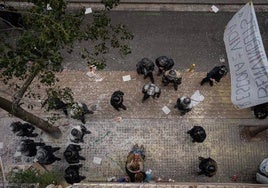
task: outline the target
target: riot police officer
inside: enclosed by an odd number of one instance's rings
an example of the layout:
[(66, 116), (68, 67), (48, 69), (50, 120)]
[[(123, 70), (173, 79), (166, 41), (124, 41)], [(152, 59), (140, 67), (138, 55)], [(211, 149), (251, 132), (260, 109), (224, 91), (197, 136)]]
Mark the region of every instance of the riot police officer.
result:
[(164, 74), (162, 78), (162, 84), (163, 82), (164, 86), (166, 86), (170, 83), (173, 83), (175, 91), (176, 90), (178, 90), (178, 85), (182, 84), (181, 83), (182, 78), (180, 73), (177, 71), (173, 69), (169, 70), (167, 70)]
[(155, 99), (155, 97), (159, 98), (161, 94), (161, 89), (157, 86), (155, 84), (149, 83), (151, 84), (145, 84), (143, 87), (142, 92), (144, 95), (143, 100), (142, 98), (142, 102), (143, 102), (151, 96)]
[(23, 139), (25, 140), (21, 140), (21, 142), (20, 142), (18, 147), (17, 148), (18, 151), (22, 153), (21, 154), (28, 157), (32, 157), (36, 155), (37, 153), (37, 148), (35, 147), (39, 146), (43, 146), (46, 144), (42, 143), (37, 143), (33, 141), (35, 140), (27, 139)]
[(122, 91), (118, 90), (119, 91), (115, 91), (112, 95), (110, 100), (110, 104), (118, 111), (120, 111), (119, 108), (121, 108), (125, 110), (127, 109), (125, 105), (123, 105), (123, 99), (124, 93)]
[(87, 130), (85, 126), (81, 125), (77, 126), (75, 126), (71, 131), (70, 136), (70, 140), (75, 143), (79, 143), (82, 142), (82, 143), (84, 142), (83, 138), (85, 134), (89, 134), (92, 133), (88, 130)]
[(207, 82), (211, 83), (210, 84), (210, 86), (213, 86), (213, 81), (215, 80), (216, 82), (220, 82), (221, 78), (222, 78), (226, 75), (228, 71), (226, 66), (224, 65), (220, 65), (222, 66), (217, 66), (213, 68), (201, 82), (200, 85), (202, 85)]
[(187, 133), (188, 135), (189, 133), (193, 140), (191, 141), (193, 142), (197, 142), (202, 143), (204, 141), (206, 137), (206, 133), (203, 127), (199, 126), (194, 126), (191, 130), (187, 131)]
[(65, 173), (64, 177), (67, 183), (72, 184), (74, 183), (78, 183), (82, 181), (82, 180), (86, 178), (85, 176), (80, 176), (79, 171), (79, 170), (82, 166), (82, 164), (78, 164), (80, 165), (71, 165), (67, 168), (65, 169)]
[(181, 115), (185, 115), (187, 112), (191, 111), (191, 110), (193, 106), (191, 100), (191, 99), (192, 98), (188, 97), (183, 96), (183, 97), (177, 99), (176, 106), (175, 104), (174, 108), (178, 108), (178, 111), (179, 109)]
[(166, 56), (162, 56), (158, 57), (155, 61), (156, 66), (157, 64), (158, 69), (158, 73), (157, 75), (159, 76), (164, 72), (168, 70), (172, 69), (173, 65), (174, 67), (174, 63), (173, 59), (169, 58)]
[(62, 160), (60, 158), (56, 157), (53, 153), (61, 148), (59, 147), (55, 147), (53, 148), (52, 146), (44, 145), (46, 146), (41, 146), (37, 149), (37, 153), (36, 158), (40, 164), (47, 165), (54, 163), (56, 161)]
[(151, 62), (151, 60), (147, 58), (143, 58), (142, 60), (138, 62), (136, 66), (137, 68), (137, 73), (139, 74), (143, 74), (144, 76), (144, 78), (145, 80), (148, 76), (153, 84), (154, 82), (154, 80), (153, 73), (155, 65), (154, 64), (152, 60)]
[(202, 171), (198, 172), (198, 175), (200, 175), (204, 174), (206, 176), (211, 177), (215, 175), (217, 171), (217, 165), (216, 161), (210, 158), (211, 157), (207, 158), (199, 157), (200, 162), (199, 165), (199, 169)]
[(33, 133), (34, 129), (35, 130), (34, 126), (28, 123), (22, 123), (18, 121), (19, 122), (13, 122), (10, 126), (11, 131), (17, 136), (19, 136), (24, 137), (22, 136), (31, 137), (35, 137), (39, 135), (37, 133)]
[(85, 124), (85, 114), (93, 114), (93, 111), (89, 110), (86, 104), (85, 103), (75, 102), (71, 107), (70, 113), (71, 117), (72, 118), (81, 120), (82, 123)]
[(79, 155), (79, 151), (81, 151), (82, 150), (80, 146), (81, 145), (69, 144), (64, 153), (64, 156), (66, 160), (69, 164), (79, 163), (80, 160), (85, 160), (85, 158)]

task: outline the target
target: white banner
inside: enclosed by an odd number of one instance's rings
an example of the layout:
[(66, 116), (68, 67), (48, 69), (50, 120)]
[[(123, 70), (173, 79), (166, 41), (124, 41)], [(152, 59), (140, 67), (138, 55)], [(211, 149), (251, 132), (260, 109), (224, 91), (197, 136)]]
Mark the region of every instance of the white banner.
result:
[(260, 33), (254, 8), (252, 3), (247, 3), (244, 7), (237, 12), (229, 22), (226, 27), (224, 34), (224, 41), (225, 45), (230, 68), (231, 80), (231, 95), (232, 103), (240, 108), (245, 108), (268, 102), (268, 64), (266, 54), (263, 46), (262, 39)]

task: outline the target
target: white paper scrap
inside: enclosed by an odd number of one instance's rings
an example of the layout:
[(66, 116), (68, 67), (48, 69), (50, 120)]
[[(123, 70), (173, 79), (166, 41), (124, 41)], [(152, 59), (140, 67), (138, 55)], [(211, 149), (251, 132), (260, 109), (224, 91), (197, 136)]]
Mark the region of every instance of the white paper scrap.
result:
[(48, 10), (52, 10), (52, 6), (51, 8), (50, 4), (47, 4), (46, 10), (47, 9)]
[(21, 152), (16, 151), (14, 155), (14, 157), (18, 157), (21, 156)]
[(86, 8), (85, 13), (86, 14), (92, 13), (92, 9), (90, 8)]
[(204, 100), (204, 96), (200, 94), (199, 90), (194, 91), (196, 92), (191, 96), (192, 103), (194, 107), (195, 106)]
[(169, 114), (170, 113), (170, 109), (166, 106), (165, 105), (162, 109), (162, 110), (165, 114)]
[(123, 76), (123, 81), (130, 81), (131, 80), (131, 76), (129, 75), (125, 75), (127, 76)]
[(3, 147), (3, 142), (0, 142), (0, 149), (4, 148)]
[(218, 9), (214, 4), (211, 8), (211, 10), (215, 13), (217, 13), (219, 11), (219, 7)]
[(97, 164), (101, 164), (102, 158), (96, 157), (93, 158), (93, 163)]

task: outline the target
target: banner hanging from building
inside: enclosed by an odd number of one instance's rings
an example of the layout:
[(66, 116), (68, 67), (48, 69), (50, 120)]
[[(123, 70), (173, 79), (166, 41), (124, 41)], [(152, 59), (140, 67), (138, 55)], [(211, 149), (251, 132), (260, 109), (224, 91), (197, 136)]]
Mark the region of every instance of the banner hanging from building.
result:
[(252, 2), (248, 3), (234, 15), (227, 25), (224, 34), (224, 41), (225, 45), (230, 69), (231, 79), (231, 95), (232, 103), (240, 108), (246, 108), (260, 104), (268, 102), (268, 65), (267, 58), (260, 33), (256, 16)]

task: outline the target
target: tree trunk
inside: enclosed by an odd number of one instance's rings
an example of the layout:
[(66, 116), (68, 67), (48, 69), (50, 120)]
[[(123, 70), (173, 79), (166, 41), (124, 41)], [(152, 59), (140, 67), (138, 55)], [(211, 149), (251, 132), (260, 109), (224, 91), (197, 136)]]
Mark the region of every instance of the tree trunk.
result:
[(59, 128), (52, 125), (49, 122), (42, 119), (27, 111), (20, 107), (17, 107), (16, 110), (13, 110), (12, 107), (12, 102), (0, 96), (0, 108), (4, 109), (5, 110), (11, 114), (21, 119), (34, 125), (45, 132), (49, 135), (56, 139), (61, 137), (61, 133), (62, 134)]
[(248, 131), (249, 131), (249, 135), (252, 137), (254, 137), (258, 135), (260, 133), (268, 129), (268, 125), (264, 125), (266, 126), (256, 126), (250, 127)]

